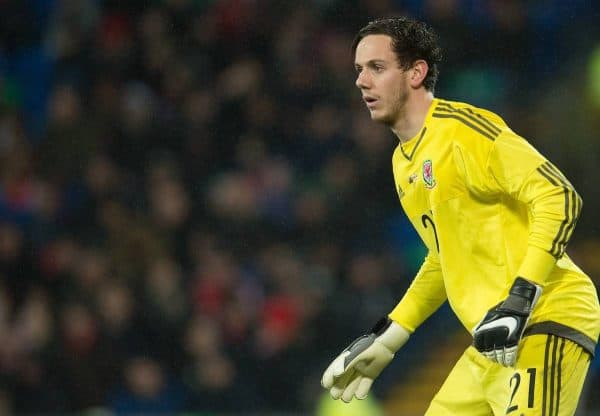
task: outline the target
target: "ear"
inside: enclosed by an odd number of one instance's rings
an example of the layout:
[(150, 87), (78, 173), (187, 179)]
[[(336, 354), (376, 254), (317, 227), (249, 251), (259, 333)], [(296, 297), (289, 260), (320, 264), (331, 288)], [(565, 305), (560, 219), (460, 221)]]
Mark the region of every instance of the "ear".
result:
[(411, 87), (416, 89), (421, 87), (424, 80), (428, 72), (429, 68), (428, 63), (424, 60), (420, 59), (415, 61), (411, 69), (410, 82)]

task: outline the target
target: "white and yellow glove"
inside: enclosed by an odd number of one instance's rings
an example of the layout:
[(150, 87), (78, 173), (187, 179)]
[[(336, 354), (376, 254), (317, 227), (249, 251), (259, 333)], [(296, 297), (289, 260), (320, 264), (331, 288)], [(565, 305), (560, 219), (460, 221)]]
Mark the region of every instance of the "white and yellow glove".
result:
[(370, 333), (357, 338), (332, 361), (323, 374), (321, 382), (322, 386), (330, 391), (331, 396), (335, 399), (341, 398), (345, 402), (350, 402), (354, 396), (358, 399), (365, 399), (375, 379), (392, 360), (396, 351), (404, 345), (410, 336), (409, 332), (398, 324), (386, 317), (379, 321)]

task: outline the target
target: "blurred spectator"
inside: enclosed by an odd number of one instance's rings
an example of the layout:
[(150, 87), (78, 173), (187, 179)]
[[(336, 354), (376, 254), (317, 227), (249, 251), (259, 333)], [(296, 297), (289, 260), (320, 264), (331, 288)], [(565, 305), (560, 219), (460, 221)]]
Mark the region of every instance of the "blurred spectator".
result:
[(110, 374), (111, 368), (110, 364), (111, 359), (104, 347), (104, 341), (101, 337), (100, 329), (96, 318), (91, 311), (92, 307), (78, 301), (71, 301), (60, 308), (60, 335), (57, 353), (53, 362), (55, 374), (60, 374), (61, 385), (67, 401), (66, 406), (63, 410), (74, 411), (100, 405), (104, 403), (106, 393), (110, 387), (108, 383), (111, 379)]
[(61, 184), (80, 177), (92, 154), (97, 151), (97, 144), (96, 131), (91, 130), (85, 118), (81, 94), (71, 85), (60, 85), (54, 90), (50, 100), (48, 131), (44, 141), (38, 146), (40, 174), (48, 179)]
[(145, 414), (172, 414), (183, 409), (184, 393), (178, 382), (171, 379), (168, 373), (163, 370), (158, 362), (148, 357), (134, 356), (124, 364), (124, 385), (113, 393), (109, 401), (109, 406), (116, 415)]

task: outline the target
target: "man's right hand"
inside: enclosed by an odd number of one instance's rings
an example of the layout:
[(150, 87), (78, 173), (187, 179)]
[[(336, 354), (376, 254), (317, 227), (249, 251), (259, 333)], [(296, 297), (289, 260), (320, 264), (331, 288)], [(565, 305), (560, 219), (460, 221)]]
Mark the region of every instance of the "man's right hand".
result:
[(392, 360), (396, 351), (405, 344), (410, 335), (408, 331), (388, 318), (382, 318), (371, 332), (356, 339), (333, 360), (323, 374), (321, 382), (322, 386), (330, 391), (331, 396), (335, 399), (341, 398), (345, 402), (350, 402), (354, 396), (359, 399), (365, 399), (375, 379)]

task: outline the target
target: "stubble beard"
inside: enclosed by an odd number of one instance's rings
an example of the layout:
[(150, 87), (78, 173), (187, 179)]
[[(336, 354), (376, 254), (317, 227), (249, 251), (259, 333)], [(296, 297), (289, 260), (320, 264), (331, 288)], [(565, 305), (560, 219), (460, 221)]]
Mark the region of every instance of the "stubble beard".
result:
[(396, 96), (390, 104), (390, 109), (382, 115), (380, 117), (376, 117), (372, 112), (371, 115), (372, 120), (376, 121), (385, 125), (391, 128), (395, 126), (399, 121), (405, 117), (406, 106), (406, 102), (408, 101), (409, 94), (406, 88), (400, 88)]

